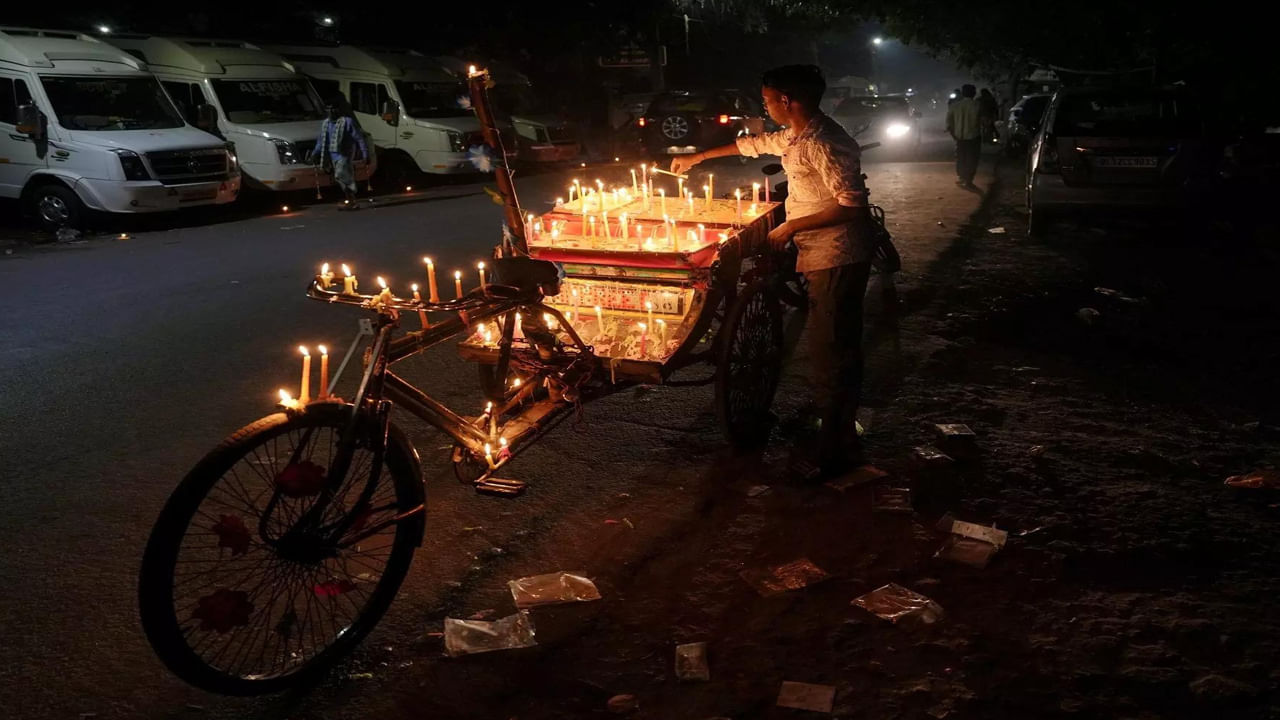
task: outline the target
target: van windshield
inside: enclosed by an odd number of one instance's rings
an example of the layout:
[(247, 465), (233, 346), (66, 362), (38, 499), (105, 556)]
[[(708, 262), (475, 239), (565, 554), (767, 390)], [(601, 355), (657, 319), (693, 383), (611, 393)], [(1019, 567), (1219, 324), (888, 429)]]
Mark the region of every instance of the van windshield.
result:
[(212, 84), (216, 95), (229, 122), (240, 124), (257, 124), (320, 120), (325, 114), (319, 101), (304, 80), (298, 79), (280, 80), (213, 80)]
[(403, 113), (409, 117), (423, 119), (471, 116), (472, 112), (469, 105), (468, 93), (460, 83), (444, 82), (421, 82), (396, 80), (395, 85), (403, 103)]
[(183, 119), (154, 77), (89, 77), (41, 76), (41, 82), (60, 125), (69, 130), (104, 131), (178, 128), (184, 125)]

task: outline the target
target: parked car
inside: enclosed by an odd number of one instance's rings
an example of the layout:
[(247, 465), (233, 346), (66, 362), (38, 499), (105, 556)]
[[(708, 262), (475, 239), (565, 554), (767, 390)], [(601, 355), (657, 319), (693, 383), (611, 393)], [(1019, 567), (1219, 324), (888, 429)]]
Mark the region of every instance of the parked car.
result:
[(646, 149), (650, 154), (690, 154), (705, 149), (731, 143), (737, 137), (748, 132), (748, 122), (757, 119), (766, 119), (761, 105), (742, 91), (728, 89), (724, 90), (681, 90), (664, 92), (655, 97), (645, 113), (636, 120)]
[[(576, 125), (554, 112), (537, 92), (527, 76), (506, 65), (490, 62), (485, 65), (494, 84), (489, 93), (495, 113), (501, 122), (513, 129), (520, 157), (525, 163), (552, 163), (576, 159), (582, 150)], [(465, 78), (469, 63), (460, 58), (444, 56), (437, 58), (445, 68), (460, 78)]]
[(188, 124), (143, 61), (93, 37), (71, 31), (0, 27), (0, 170), (0, 197), (20, 199), (45, 228), (83, 225), (89, 210), (122, 213), (154, 212), (200, 205), (228, 203), (238, 196), (241, 178), (236, 159), (226, 142)]
[[(435, 174), (469, 174), (478, 172), (469, 155), (469, 149), (485, 144), (480, 125), (470, 105), (467, 86), (433, 58), (411, 50), (348, 46), (301, 46), (269, 45), (265, 48), (278, 54), (304, 73), (324, 98), (342, 92), (352, 107), (354, 118), (377, 148), (380, 173), (396, 186), (420, 172)], [(519, 154), (515, 138), (503, 137), (509, 157)]]
[(1016, 157), (1025, 154), (1041, 124), (1052, 94), (1033, 94), (1023, 96), (1010, 110), (1005, 126), (1005, 152), (1010, 157)]
[(879, 142), (887, 150), (896, 149), (914, 151), (919, 148), (921, 141), (919, 122), (922, 112), (912, 107), (904, 95), (859, 95), (847, 97), (837, 105), (832, 117), (852, 135), (857, 135), (860, 142)]
[[(313, 147), (325, 114), (325, 104), (304, 76), (298, 73), (279, 56), (246, 42), (232, 40), (181, 38), (123, 34), (111, 36), (108, 42), (148, 63), (189, 123), (199, 126), (205, 120), (199, 116), (202, 106), (212, 109), (213, 124), (204, 128), (233, 143), (247, 185), (259, 190), (276, 191), (308, 190), (333, 183), (328, 173), (318, 173), (304, 158)], [(373, 158), (356, 160), (354, 170), (356, 182), (364, 182), (375, 170)]]
[(1134, 88), (1082, 87), (1059, 90), (1052, 98), (1030, 152), (1025, 196), (1030, 214), (1030, 233), (1037, 234), (1057, 216), (1076, 209), (1176, 209), (1196, 207), (1196, 194), (1221, 158), (1221, 145), (1210, 140), (1200, 108), (1194, 96), (1183, 87)]

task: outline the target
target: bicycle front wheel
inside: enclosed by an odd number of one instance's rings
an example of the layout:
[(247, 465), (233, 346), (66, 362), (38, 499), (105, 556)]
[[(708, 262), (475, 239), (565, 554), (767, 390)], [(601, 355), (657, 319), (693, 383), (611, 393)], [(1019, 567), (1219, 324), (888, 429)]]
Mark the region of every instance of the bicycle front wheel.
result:
[(375, 423), (357, 423), (357, 442), (348, 473), (332, 492), (326, 492), (327, 473), (352, 410), (349, 406), (315, 404), (299, 415), (270, 415), (236, 432), (201, 460), (178, 486), (155, 524), (144, 555), (139, 584), (140, 617), (149, 642), (169, 669), (190, 684), (216, 693), (247, 695), (275, 692), (314, 677), (352, 650), (385, 613), (405, 576), (424, 529), (424, 494), (414, 451), (393, 426), (385, 451), (379, 453)]

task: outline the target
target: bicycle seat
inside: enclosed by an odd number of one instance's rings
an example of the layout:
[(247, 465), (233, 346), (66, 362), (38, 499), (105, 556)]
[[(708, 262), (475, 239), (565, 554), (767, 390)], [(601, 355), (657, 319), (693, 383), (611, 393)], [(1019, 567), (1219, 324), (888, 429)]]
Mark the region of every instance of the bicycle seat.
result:
[(518, 256), (510, 258), (499, 258), (492, 261), (494, 283), (516, 288), (522, 292), (532, 292), (540, 289), (544, 295), (552, 296), (559, 293), (560, 277), (559, 270), (555, 264), (549, 261)]

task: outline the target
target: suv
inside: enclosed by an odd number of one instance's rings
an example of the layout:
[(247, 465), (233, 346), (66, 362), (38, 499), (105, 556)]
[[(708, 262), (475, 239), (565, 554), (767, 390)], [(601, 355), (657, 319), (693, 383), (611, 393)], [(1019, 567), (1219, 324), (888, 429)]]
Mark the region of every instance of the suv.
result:
[(1006, 153), (1010, 158), (1025, 154), (1041, 125), (1047, 107), (1053, 95), (1047, 94), (1024, 95), (1010, 110), (1005, 129)]
[(1080, 87), (1060, 90), (1050, 102), (1030, 152), (1025, 196), (1030, 217), (1029, 232), (1038, 235), (1053, 218), (1076, 208), (1099, 209), (1175, 208), (1194, 196), (1195, 183), (1206, 178), (1218, 157), (1207, 137), (1198, 103), (1183, 87), (1143, 88)]
[(902, 149), (917, 150), (921, 142), (918, 119), (921, 115), (919, 110), (913, 109), (905, 96), (895, 95), (857, 95), (846, 98), (837, 105), (831, 116), (852, 135), (865, 135), (860, 141), (878, 141), (887, 149)]
[(747, 133), (748, 121), (764, 117), (760, 104), (738, 90), (715, 90), (711, 91), (667, 91), (656, 96), (646, 112), (636, 120), (645, 146), (651, 154), (692, 154), (701, 150), (727, 144), (734, 141), (736, 137)]

